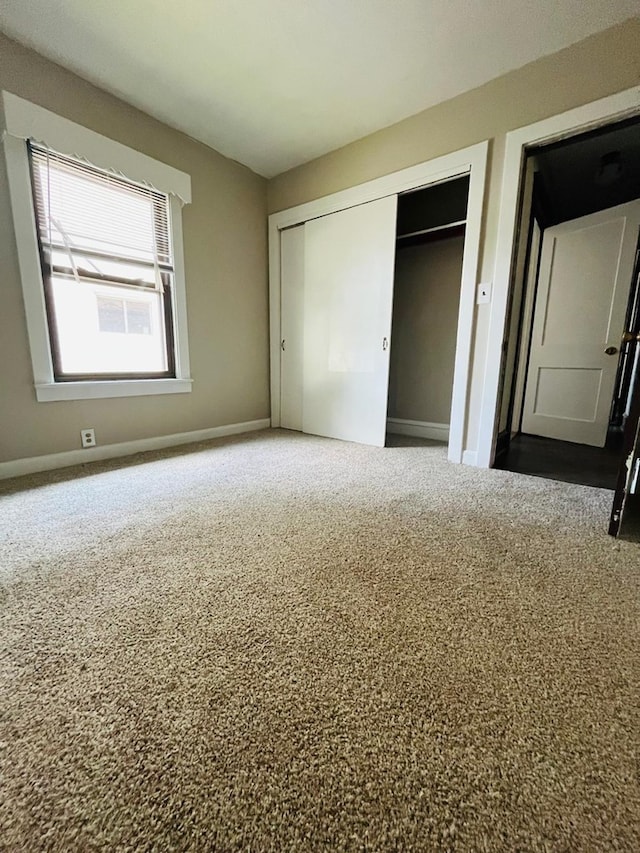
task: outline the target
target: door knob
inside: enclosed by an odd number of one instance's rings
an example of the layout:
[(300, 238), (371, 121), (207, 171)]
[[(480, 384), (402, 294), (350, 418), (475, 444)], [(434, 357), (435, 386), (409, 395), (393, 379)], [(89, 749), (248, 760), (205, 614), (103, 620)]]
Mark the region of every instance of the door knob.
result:
[(605, 349), (605, 354), (610, 355), (615, 355), (618, 351), (617, 347), (613, 346), (610, 346)]
[(636, 342), (640, 342), (640, 334), (635, 334), (629, 331), (625, 331), (622, 337), (622, 343)]

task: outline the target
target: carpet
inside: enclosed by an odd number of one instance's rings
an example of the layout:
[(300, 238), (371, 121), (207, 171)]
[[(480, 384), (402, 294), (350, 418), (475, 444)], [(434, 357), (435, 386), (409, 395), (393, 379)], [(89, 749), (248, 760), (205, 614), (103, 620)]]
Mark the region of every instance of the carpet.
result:
[(0, 484), (0, 849), (8, 851), (447, 851), (632, 851), (640, 849), (640, 548), (615, 542), (606, 535), (610, 491), (449, 464), (442, 446), (374, 448), (276, 430), (42, 474)]

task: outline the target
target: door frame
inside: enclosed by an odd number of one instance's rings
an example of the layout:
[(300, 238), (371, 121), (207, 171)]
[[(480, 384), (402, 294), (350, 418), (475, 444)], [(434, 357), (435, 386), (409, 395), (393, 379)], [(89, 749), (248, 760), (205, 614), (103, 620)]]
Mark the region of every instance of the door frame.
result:
[(635, 87), (507, 133), (495, 260), (493, 297), (490, 314), (484, 386), (480, 417), (477, 464), (481, 467), (491, 467), (494, 462), (499, 421), (500, 381), (501, 364), (508, 305), (513, 278), (517, 240), (517, 227), (522, 173), (527, 147), (554, 142), (628, 118), (640, 116), (640, 87)]
[(462, 463), (469, 387), (471, 376), (471, 361), (476, 295), (476, 285), (479, 268), (481, 234), (485, 196), (489, 143), (485, 141), (472, 146), (285, 210), (270, 215), (268, 227), (269, 251), (270, 365), (271, 410), (271, 426), (280, 426), (281, 314), (281, 268), (280, 231), (319, 217), (391, 195), (422, 188), (468, 174), (470, 179), (459, 310), (448, 453), (449, 461)]

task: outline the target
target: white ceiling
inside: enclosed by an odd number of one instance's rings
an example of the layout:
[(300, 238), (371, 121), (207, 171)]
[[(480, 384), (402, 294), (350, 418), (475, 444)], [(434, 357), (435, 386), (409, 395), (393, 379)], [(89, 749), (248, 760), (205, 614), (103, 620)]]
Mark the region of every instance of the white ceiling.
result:
[(54, 0), (0, 0), (0, 28), (7, 34), (143, 110), (268, 177), (288, 169), (463, 92), (639, 13), (638, 0)]

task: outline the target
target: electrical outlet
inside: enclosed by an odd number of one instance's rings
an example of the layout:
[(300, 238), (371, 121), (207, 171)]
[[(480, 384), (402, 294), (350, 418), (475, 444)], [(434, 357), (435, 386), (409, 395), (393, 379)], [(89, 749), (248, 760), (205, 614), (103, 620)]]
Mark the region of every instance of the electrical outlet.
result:
[(95, 447), (96, 445), (95, 428), (88, 428), (80, 430), (82, 445), (82, 447), (85, 448)]

